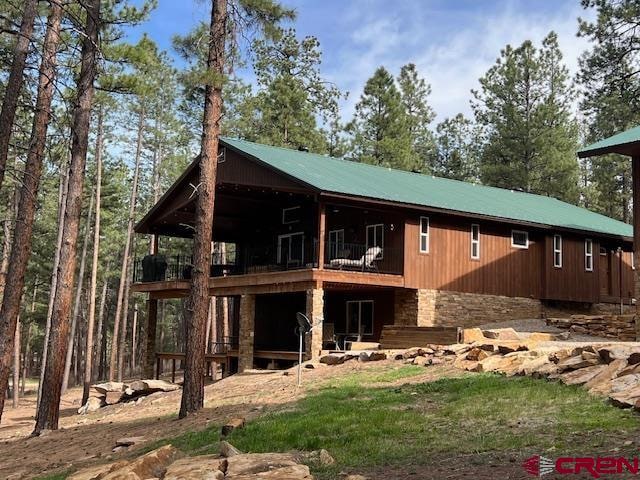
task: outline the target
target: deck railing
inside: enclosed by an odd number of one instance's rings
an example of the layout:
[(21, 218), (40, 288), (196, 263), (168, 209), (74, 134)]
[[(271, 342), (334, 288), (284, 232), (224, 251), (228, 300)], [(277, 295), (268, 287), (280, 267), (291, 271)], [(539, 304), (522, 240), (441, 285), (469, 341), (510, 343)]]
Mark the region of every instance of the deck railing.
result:
[[(315, 239), (298, 242), (269, 244), (244, 248), (223, 259), (221, 255), (213, 255), (210, 267), (210, 276), (214, 277), (234, 275), (318, 268), (318, 243)], [(324, 268), (349, 271), (356, 271), (376, 273), (403, 274), (403, 253), (401, 249), (387, 247), (379, 248), (354, 243), (326, 242), (325, 247)], [(190, 280), (192, 275), (193, 260), (191, 255), (148, 255), (134, 262), (133, 283), (139, 283), (169, 280)]]

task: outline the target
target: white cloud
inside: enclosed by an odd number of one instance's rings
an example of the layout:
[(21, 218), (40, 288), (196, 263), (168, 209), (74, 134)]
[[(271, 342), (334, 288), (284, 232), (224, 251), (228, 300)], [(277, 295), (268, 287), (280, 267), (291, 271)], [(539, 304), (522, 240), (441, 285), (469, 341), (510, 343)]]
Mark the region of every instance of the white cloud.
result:
[(432, 86), (431, 102), (437, 114), (436, 122), (459, 112), (470, 114), (470, 89), (478, 87), (478, 80), (495, 61), (506, 44), (518, 45), (528, 38), (538, 45), (550, 30), (557, 32), (567, 66), (573, 75), (577, 70), (578, 57), (588, 46), (584, 39), (576, 37), (577, 17), (586, 15), (578, 3), (555, 3), (545, 12), (536, 12), (534, 3), (524, 10), (506, 2), (500, 9), (438, 9), (425, 2), (405, 3), (402, 10), (393, 10), (382, 16), (374, 1), (355, 1), (343, 15), (340, 27), (351, 32), (339, 47), (325, 52), (325, 58), (332, 56), (323, 72), (342, 89), (350, 91), (350, 96), (343, 106), (343, 117), (349, 120), (365, 82), (379, 65), (383, 65), (396, 75), (403, 64), (413, 61)]

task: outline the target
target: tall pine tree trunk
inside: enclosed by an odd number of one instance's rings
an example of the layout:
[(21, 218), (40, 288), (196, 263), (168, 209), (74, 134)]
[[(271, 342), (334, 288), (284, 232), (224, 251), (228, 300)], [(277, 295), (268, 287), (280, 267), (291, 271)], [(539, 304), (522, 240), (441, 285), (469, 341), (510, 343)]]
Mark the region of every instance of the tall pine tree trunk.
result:
[(77, 244), (82, 202), (82, 196), (91, 112), (91, 106), (94, 94), (93, 84), (96, 73), (96, 60), (101, 0), (88, 0), (83, 3), (87, 14), (81, 54), (81, 67), (77, 85), (77, 98), (72, 120), (72, 143), (68, 194), (64, 225), (64, 240), (60, 254), (59, 277), (55, 296), (48, 350), (41, 400), (38, 410), (34, 434), (38, 435), (44, 430), (54, 430), (58, 428), (60, 398), (70, 325), (69, 316), (73, 291)]
[[(130, 288), (131, 282), (129, 274), (124, 280), (125, 284), (121, 322), (121, 338), (118, 359), (118, 374), (117, 378), (120, 383), (123, 378), (124, 365), (127, 348), (127, 338), (128, 318), (130, 295)], [(130, 272), (132, 267), (133, 261), (132, 254), (130, 251), (129, 256), (129, 260), (127, 268), (127, 272)], [(132, 234), (132, 244), (133, 242), (133, 232)]]
[(50, 292), (45, 327), (45, 331), (40, 369), (40, 374), (36, 406), (39, 406), (41, 397), (44, 374), (48, 352), (48, 347), (51, 325), (51, 320), (58, 277), (58, 269), (63, 238), (64, 226), (64, 220), (68, 187), (68, 166), (65, 162), (60, 169), (61, 169), (58, 197), (58, 232), (50, 285)]
[[(94, 201), (93, 191), (90, 197), (89, 209), (86, 222), (77, 284), (72, 317), (71, 329), (69, 339), (62, 386), (61, 390), (61, 394), (65, 393), (68, 387), (72, 356), (74, 350), (73, 346), (76, 339), (76, 333), (82, 298), (84, 282), (84, 276), (86, 264), (86, 258), (89, 240)], [(76, 360), (79, 353), (76, 348)]]
[[(89, 297), (85, 362), (83, 382), (83, 389), (82, 404), (84, 405), (88, 399), (90, 383), (92, 379), (94, 340), (94, 329), (96, 302), (100, 236), (101, 192), (102, 162), (103, 128), (103, 111), (101, 105), (98, 110), (97, 127), (97, 132), (95, 152), (96, 163), (95, 208), (94, 229), (92, 261)], [(98, 325), (98, 332), (101, 328), (101, 324)], [(105, 280), (105, 289), (107, 283)]]
[[(103, 332), (104, 328), (104, 321), (106, 300), (108, 289), (108, 281), (105, 275), (105, 278), (102, 289), (98, 318), (98, 324), (96, 330), (96, 335), (95, 344), (98, 350), (97, 353), (97, 358), (93, 359), (94, 365), (97, 359), (98, 367), (98, 378), (102, 378), (102, 370), (103, 364), (102, 359), (104, 358), (103, 345), (107, 343), (102, 341), (105, 339)], [(84, 397), (85, 394), (83, 390), (83, 404), (86, 403), (88, 396), (88, 388), (87, 391), (87, 398)], [(92, 374), (89, 383), (97, 376)]]
[(209, 294), (208, 281), (210, 273), (212, 232), (214, 211), (220, 120), (222, 113), (222, 79), (224, 72), (224, 66), (227, 26), (227, 2), (213, 0), (212, 5), (207, 66), (213, 85), (207, 84), (205, 92), (205, 100), (198, 194), (196, 205), (196, 221), (194, 239), (192, 280), (186, 307), (190, 310), (187, 321), (186, 355), (183, 390), (179, 417), (182, 418), (202, 408), (204, 400), (205, 334), (209, 305)]
[(7, 389), (15, 329), (20, 307), (25, 274), (30, 253), (36, 203), (42, 169), (43, 157), (46, 140), (47, 129), (51, 114), (51, 106), (54, 90), (54, 81), (56, 73), (56, 55), (60, 37), (60, 27), (62, 15), (62, 6), (56, 1), (52, 1), (43, 48), (43, 55), (40, 70), (36, 106), (20, 198), (6, 281), (6, 285), (0, 312), (0, 393), (0, 419), (4, 404), (4, 393)]
[(24, 71), (29, 50), (30, 41), (32, 36), (37, 9), (37, 0), (25, 0), (21, 25), (13, 55), (13, 61), (7, 82), (1, 109), (0, 112), (0, 190), (3, 183), (8, 156), (11, 134), (21, 89), (24, 82)]
[(11, 203), (7, 213), (7, 217), (3, 223), (3, 235), (4, 233), (3, 244), (2, 258), (0, 261), (0, 301), (2, 300), (6, 283), (6, 279), (9, 263), (13, 230), (13, 225), (16, 219), (20, 193), (18, 186), (16, 185), (14, 193), (11, 197)]
[(133, 375), (136, 369), (137, 339), (138, 337), (137, 333), (138, 313), (138, 307), (137, 303), (134, 303), (133, 315), (132, 330), (131, 354), (130, 365), (130, 374)]
[(19, 404), (19, 389), (20, 367), (20, 356), (21, 346), (20, 342), (21, 334), (20, 316), (19, 315), (16, 324), (15, 336), (14, 341), (14, 353), (13, 376), (13, 385), (12, 392), (13, 408), (17, 408)]
[[(130, 199), (129, 213), (127, 229), (127, 233), (122, 261), (120, 279), (116, 304), (116, 308), (110, 360), (109, 380), (113, 382), (118, 366), (118, 360), (120, 357), (118, 353), (118, 346), (120, 330), (121, 317), (126, 316), (127, 312), (123, 310), (125, 287), (128, 283), (128, 268), (129, 264), (132, 235), (135, 217), (135, 213), (137, 197), (137, 189), (140, 166), (145, 115), (144, 106), (141, 105), (140, 109), (137, 136), (134, 173), (132, 181), (132, 187)], [(126, 336), (124, 330), (121, 336)], [(121, 372), (119, 376), (121, 379)]]

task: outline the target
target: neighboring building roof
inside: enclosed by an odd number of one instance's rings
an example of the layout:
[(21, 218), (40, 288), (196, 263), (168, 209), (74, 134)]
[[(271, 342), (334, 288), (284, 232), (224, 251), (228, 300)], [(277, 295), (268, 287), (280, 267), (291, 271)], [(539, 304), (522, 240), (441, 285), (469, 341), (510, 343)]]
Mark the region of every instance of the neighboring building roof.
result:
[(579, 158), (602, 155), (612, 153), (617, 153), (625, 155), (640, 155), (640, 125), (630, 129), (594, 143), (583, 148), (578, 151)]
[(632, 226), (597, 213), (548, 197), (436, 177), (365, 164), (343, 159), (223, 137), (222, 144), (269, 166), (307, 185), (324, 192), (374, 199), (477, 215), (537, 224), (544, 226), (632, 238)]

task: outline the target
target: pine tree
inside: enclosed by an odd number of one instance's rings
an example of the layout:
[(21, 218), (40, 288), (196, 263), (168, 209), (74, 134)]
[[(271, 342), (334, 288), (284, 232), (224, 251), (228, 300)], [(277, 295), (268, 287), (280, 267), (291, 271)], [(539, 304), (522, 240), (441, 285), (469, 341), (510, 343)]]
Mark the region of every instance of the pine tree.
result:
[(452, 118), (447, 118), (436, 126), (436, 149), (432, 169), (432, 173), (437, 176), (464, 181), (475, 182), (479, 181), (479, 158), (481, 150), (481, 145), (478, 139), (479, 135), (478, 128), (461, 113)]
[[(581, 89), (580, 109), (586, 120), (585, 143), (596, 141), (640, 124), (640, 77), (637, 73), (640, 67), (640, 45), (635, 32), (640, 21), (640, 6), (636, 1), (582, 0), (583, 8), (597, 10), (596, 22), (581, 21), (578, 34), (591, 40), (593, 47), (580, 57), (580, 68), (578, 79)], [(631, 162), (626, 158), (616, 154), (586, 160), (583, 168), (585, 179), (583, 189), (583, 201), (595, 210), (626, 222), (631, 220)]]
[(352, 135), (351, 148), (352, 156), (358, 161), (371, 164), (408, 170), (415, 168), (415, 160), (411, 138), (409, 133), (407, 116), (403, 106), (401, 93), (396, 86), (393, 76), (383, 67), (379, 67), (371, 78), (367, 80), (364, 90), (356, 107), (355, 116), (347, 127), (347, 131)]
[(401, 93), (401, 97), (407, 119), (407, 129), (411, 138), (413, 162), (411, 170), (420, 171), (428, 171), (435, 149), (434, 137), (429, 127), (435, 117), (435, 113), (428, 103), (428, 98), (431, 93), (431, 87), (423, 78), (419, 77), (415, 64), (411, 63), (401, 68), (397, 81)]
[(577, 202), (577, 185), (578, 165), (574, 155), (577, 144), (577, 128), (569, 108), (573, 93), (569, 84), (567, 69), (562, 63), (555, 33), (551, 32), (545, 39), (540, 50), (536, 49), (532, 42), (526, 41), (518, 48), (507, 46), (494, 66), (480, 79), (481, 91), (475, 92), (473, 106), (476, 120), (483, 128), (486, 141), (481, 158), (481, 176), (483, 183), (496, 186), (552, 196), (571, 202)]
[(340, 94), (337, 88), (322, 78), (319, 69), (321, 62), (321, 54), (317, 38), (311, 36), (298, 40), (294, 28), (279, 31), (276, 41), (261, 39), (255, 41), (253, 47), (255, 54), (254, 71), (257, 79), (258, 87), (256, 106), (259, 127), (256, 133), (256, 140), (262, 143), (293, 148), (305, 147), (312, 151), (327, 152), (327, 140), (316, 124), (316, 117), (326, 120), (337, 105)]

